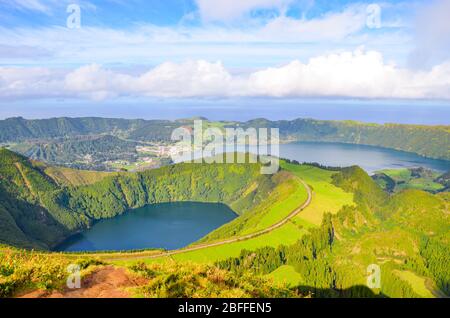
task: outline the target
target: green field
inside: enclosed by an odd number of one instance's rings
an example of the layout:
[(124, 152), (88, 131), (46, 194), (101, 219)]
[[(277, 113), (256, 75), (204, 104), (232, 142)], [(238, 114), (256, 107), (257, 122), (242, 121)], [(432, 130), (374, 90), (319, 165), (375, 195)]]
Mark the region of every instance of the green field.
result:
[(306, 165), (299, 165), (289, 164), (282, 162), (282, 168), (291, 172), (306, 182), (313, 189), (313, 199), (311, 205), (299, 214), (294, 220), (296, 223), (304, 225), (306, 224), (319, 226), (323, 219), (324, 214), (328, 212), (329, 213), (335, 214), (345, 205), (353, 205), (353, 194), (346, 192), (340, 188), (332, 184), (331, 176), (337, 172), (329, 171)]
[(306, 233), (306, 230), (300, 229), (295, 225), (290, 222), (282, 227), (275, 230), (269, 233), (249, 240), (227, 244), (222, 246), (212, 247), (196, 251), (180, 254), (173, 256), (175, 260), (186, 261), (186, 260), (204, 263), (212, 262), (238, 256), (243, 249), (250, 250), (255, 250), (262, 247), (269, 246), (276, 247), (282, 245), (289, 245), (294, 243)]
[(303, 281), (303, 279), (301, 275), (297, 272), (295, 270), (292, 266), (287, 265), (283, 265), (276, 269), (276, 270), (265, 276), (266, 277), (273, 280), (274, 283), (281, 284), (286, 284), (289, 286), (295, 286), (300, 285)]
[(59, 184), (67, 186), (80, 186), (93, 184), (98, 182), (102, 180), (107, 177), (117, 175), (117, 173), (105, 172), (90, 171), (78, 170), (68, 168), (60, 167), (47, 167), (44, 172)]
[(437, 192), (442, 190), (446, 187), (442, 184), (437, 182), (436, 181), (440, 175), (439, 173), (432, 171), (425, 170), (420, 174), (413, 175), (412, 169), (388, 169), (377, 172), (378, 175), (385, 175), (392, 180), (395, 184), (393, 191), (396, 192), (407, 189), (414, 189), (432, 192)]
[(403, 280), (409, 283), (410, 285), (417, 294), (424, 298), (433, 298), (435, 297), (431, 292), (426, 286), (426, 279), (410, 271), (395, 271), (396, 274)]

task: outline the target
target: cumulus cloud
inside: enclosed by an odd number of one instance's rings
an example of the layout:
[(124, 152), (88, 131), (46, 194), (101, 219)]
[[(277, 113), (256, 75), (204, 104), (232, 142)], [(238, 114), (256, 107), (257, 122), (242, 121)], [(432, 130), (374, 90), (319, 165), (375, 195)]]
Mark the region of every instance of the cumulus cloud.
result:
[(385, 63), (381, 54), (373, 51), (367, 52), (359, 50), (355, 52), (347, 52), (314, 58), (306, 64), (296, 61), (282, 67), (263, 70), (250, 75), (249, 81), (253, 95), (266, 95), (278, 97), (297, 96), (355, 97), (362, 98), (415, 98), (419, 99), (434, 98), (450, 98), (450, 63), (439, 65), (429, 72), (415, 72)]
[(133, 75), (106, 69), (96, 64), (84, 66), (67, 73), (48, 69), (0, 68), (0, 97), (18, 98), (41, 97), (62, 97), (89, 98), (97, 100), (122, 96), (139, 96), (172, 98), (195, 97), (253, 97), (257, 96), (282, 98), (289, 97), (334, 97), (367, 98), (438, 99), (450, 99), (450, 62), (440, 64), (427, 71), (416, 71), (400, 68), (393, 64), (386, 64), (380, 52), (357, 50), (353, 52), (345, 52), (320, 56), (311, 59), (306, 63), (297, 60), (282, 66), (263, 69), (247, 74), (234, 75), (219, 62), (213, 63), (201, 60), (178, 63), (166, 62), (140, 75)]

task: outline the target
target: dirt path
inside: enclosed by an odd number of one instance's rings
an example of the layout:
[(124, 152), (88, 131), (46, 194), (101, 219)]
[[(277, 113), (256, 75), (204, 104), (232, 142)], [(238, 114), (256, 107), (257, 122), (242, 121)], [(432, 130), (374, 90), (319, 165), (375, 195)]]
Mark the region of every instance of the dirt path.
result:
[(112, 266), (106, 266), (98, 269), (83, 279), (81, 280), (81, 289), (66, 289), (62, 291), (54, 291), (50, 293), (43, 291), (34, 291), (20, 296), (20, 298), (128, 298), (132, 296), (126, 289), (127, 288), (140, 286), (146, 283), (145, 279), (132, 277), (122, 268), (116, 268)]
[(138, 255), (140, 256), (126, 255), (110, 258), (106, 259), (110, 261), (124, 260), (153, 259), (157, 258), (170, 256), (204, 249), (212, 247), (220, 246), (228, 244), (247, 240), (258, 237), (262, 235), (267, 234), (283, 226), (307, 207), (309, 206), (312, 200), (312, 191), (308, 185), (302, 180), (298, 179), (301, 184), (305, 187), (308, 196), (306, 201), (299, 207), (292, 212), (285, 218), (277, 223), (263, 230), (244, 236), (230, 239), (222, 241), (205, 244), (198, 245), (188, 248), (170, 251), (149, 255)]
[(20, 163), (18, 162), (14, 163), (14, 164), (21, 175), (24, 182), (26, 186), (30, 192), (34, 197), (38, 197), (35, 192), (34, 192), (30, 182), (26, 176), (24, 172)]

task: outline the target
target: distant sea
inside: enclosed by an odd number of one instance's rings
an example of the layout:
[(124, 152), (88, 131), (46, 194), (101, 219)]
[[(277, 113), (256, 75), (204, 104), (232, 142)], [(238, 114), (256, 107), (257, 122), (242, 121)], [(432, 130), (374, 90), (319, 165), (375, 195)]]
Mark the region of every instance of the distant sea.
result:
[(82, 117), (91, 116), (121, 118), (163, 119), (176, 119), (202, 116), (212, 120), (231, 120), (244, 121), (256, 118), (266, 118), (272, 120), (289, 120), (299, 118), (310, 118), (326, 120), (353, 120), (377, 123), (392, 123), (438, 125), (450, 125), (450, 102), (386, 101), (346, 100), (300, 100), (245, 98), (247, 99), (232, 99), (220, 100), (202, 99), (188, 100), (154, 99), (145, 101), (129, 100), (123, 100), (111, 102), (75, 101), (64, 100), (56, 101), (32, 101), (0, 102), (0, 118), (5, 118), (19, 116), (30, 119), (56, 117)]

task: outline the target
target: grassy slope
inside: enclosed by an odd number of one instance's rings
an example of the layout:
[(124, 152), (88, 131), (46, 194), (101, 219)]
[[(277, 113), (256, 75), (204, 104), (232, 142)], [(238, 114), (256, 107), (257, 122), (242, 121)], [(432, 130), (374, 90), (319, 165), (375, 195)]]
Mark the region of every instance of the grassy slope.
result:
[(209, 234), (199, 242), (211, 242), (226, 238), (237, 237), (257, 232), (261, 230), (265, 229), (287, 217), (292, 211), (307, 199), (307, 193), (304, 187), (300, 184), (298, 180), (289, 173), (285, 172), (274, 175), (272, 181), (276, 185), (269, 195), (258, 205), (252, 208), (252, 210), (245, 213), (239, 218), (225, 225)]
[(345, 205), (353, 205), (353, 194), (346, 192), (342, 189), (332, 184), (332, 175), (337, 173), (306, 165), (297, 165), (282, 163), (282, 167), (298, 176), (308, 183), (313, 190), (313, 200), (310, 206), (305, 209), (302, 213), (297, 216), (295, 220), (298, 224), (319, 226), (322, 222), (324, 213), (330, 213), (335, 214)]
[[(288, 286), (281, 284), (273, 285), (271, 280), (248, 273), (243, 277), (234, 273), (222, 270), (212, 265), (201, 265), (189, 263), (180, 264), (172, 262), (165, 264), (161, 263), (148, 266), (139, 263), (129, 267), (125, 272), (140, 286), (128, 289), (132, 297), (167, 298), (230, 297), (244, 298), (253, 297), (261, 297), (265, 298), (276, 297), (298, 297), (298, 294), (288, 289)], [(105, 263), (89, 255), (72, 256), (61, 254), (51, 254), (32, 251), (24, 251), (0, 246), (0, 299), (4, 297), (16, 297), (37, 290), (49, 292), (57, 290), (62, 292), (66, 291), (66, 281), (70, 273), (67, 269), (70, 264), (75, 264), (80, 266), (82, 282), (86, 281), (86, 277), (100, 269), (104, 268)], [(108, 291), (109, 286), (103, 286), (104, 291)], [(112, 292), (117, 287), (111, 284)], [(146, 279), (139, 279), (135, 275), (141, 276)], [(95, 285), (93, 289), (101, 287)], [(86, 287), (83, 282), (81, 287)]]
[(293, 266), (287, 265), (283, 265), (278, 268), (269, 274), (266, 275), (266, 277), (272, 279), (274, 283), (279, 284), (286, 284), (290, 286), (297, 286), (302, 284), (303, 283), (303, 279), (301, 275), (297, 272), (295, 270)]
[(411, 169), (387, 169), (379, 172), (383, 173), (396, 182), (395, 191), (398, 192), (407, 189), (414, 189), (434, 192), (442, 190), (445, 188), (442, 184), (435, 182), (434, 180), (439, 177), (439, 173), (434, 173), (433, 176), (426, 178), (422, 177), (420, 178), (416, 178), (412, 177)]
[(49, 167), (45, 169), (45, 173), (53, 179), (57, 183), (60, 185), (69, 186), (73, 186), (73, 187), (93, 184), (98, 182), (102, 180), (107, 177), (118, 175), (117, 173), (90, 171), (79, 170), (61, 167)]
[(419, 276), (413, 272), (409, 271), (396, 271), (395, 273), (402, 279), (409, 283), (409, 284), (417, 294), (424, 298), (433, 298), (435, 297), (426, 286), (426, 279), (422, 277)]

